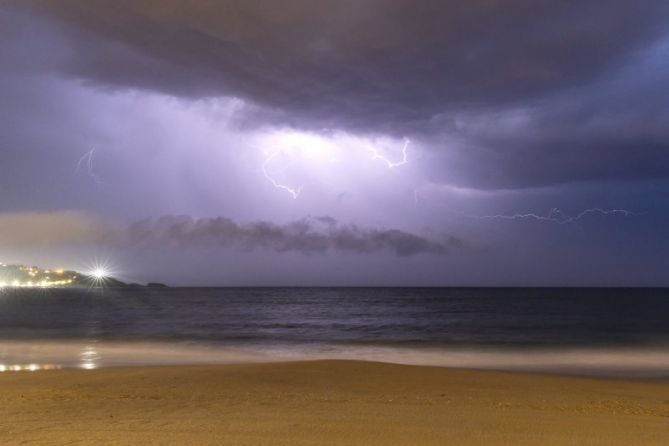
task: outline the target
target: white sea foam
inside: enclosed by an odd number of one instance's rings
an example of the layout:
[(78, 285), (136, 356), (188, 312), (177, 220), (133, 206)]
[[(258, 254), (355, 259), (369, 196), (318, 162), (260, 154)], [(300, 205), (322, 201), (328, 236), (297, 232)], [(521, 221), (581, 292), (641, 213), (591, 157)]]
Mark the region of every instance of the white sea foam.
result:
[(511, 349), (415, 348), (380, 346), (302, 346), (231, 348), (184, 343), (154, 342), (101, 342), (65, 341), (61, 342), (13, 341), (1, 341), (0, 346), (0, 371), (33, 371), (66, 368), (96, 369), (100, 367), (222, 364), (319, 359), (335, 359), (362, 360), (404, 364), (461, 368), (610, 376), (651, 377), (669, 377), (669, 347), (637, 348)]
[(405, 364), (488, 370), (519, 371), (584, 375), (634, 377), (669, 377), (669, 348), (636, 349), (626, 348), (617, 348), (531, 349), (527, 348), (519, 349), (418, 349), (383, 347), (358, 347), (348, 351), (344, 350), (334, 351), (325, 356), (344, 359), (355, 359)]

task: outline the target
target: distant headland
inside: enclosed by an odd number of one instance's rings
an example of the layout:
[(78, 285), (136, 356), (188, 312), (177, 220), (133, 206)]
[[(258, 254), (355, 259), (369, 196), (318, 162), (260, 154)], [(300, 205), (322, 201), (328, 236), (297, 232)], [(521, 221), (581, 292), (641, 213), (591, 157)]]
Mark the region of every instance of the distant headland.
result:
[(60, 269), (43, 269), (38, 267), (19, 264), (10, 264), (0, 263), (0, 288), (112, 288), (135, 287), (166, 287), (167, 285), (155, 282), (151, 282), (144, 285), (137, 283), (125, 283), (113, 277), (102, 270), (97, 269), (88, 273), (84, 273), (72, 270)]

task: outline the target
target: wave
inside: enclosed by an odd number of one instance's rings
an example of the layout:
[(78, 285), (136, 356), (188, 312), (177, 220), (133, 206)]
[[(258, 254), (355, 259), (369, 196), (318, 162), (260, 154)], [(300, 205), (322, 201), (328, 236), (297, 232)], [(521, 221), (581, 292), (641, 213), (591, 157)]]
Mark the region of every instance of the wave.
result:
[(235, 348), (189, 343), (152, 342), (64, 341), (0, 341), (0, 371), (33, 371), (66, 368), (93, 369), (107, 367), (191, 365), (205, 365), (331, 359), (373, 361), (400, 364), (486, 370), (515, 371), (621, 377), (669, 377), (669, 346), (625, 348), (467, 348), (325, 345), (308, 345), (258, 346), (243, 348)]

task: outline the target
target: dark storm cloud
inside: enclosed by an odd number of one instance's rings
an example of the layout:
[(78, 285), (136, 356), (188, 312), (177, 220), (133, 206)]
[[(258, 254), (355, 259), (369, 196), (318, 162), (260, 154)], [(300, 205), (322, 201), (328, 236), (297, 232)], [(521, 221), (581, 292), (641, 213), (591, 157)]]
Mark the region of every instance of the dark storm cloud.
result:
[(362, 254), (389, 251), (399, 256), (409, 256), (428, 253), (440, 255), (446, 254), (450, 249), (463, 245), (459, 239), (450, 236), (443, 242), (434, 241), (412, 233), (394, 229), (377, 229), (365, 228), (354, 225), (344, 225), (329, 217), (306, 218), (295, 222), (283, 225), (266, 222), (258, 222), (242, 224), (226, 218), (196, 219), (186, 216), (179, 217), (163, 217), (159, 219), (139, 222), (129, 227), (126, 234), (128, 240), (134, 244), (154, 244), (175, 243), (181, 247), (232, 246), (247, 250), (264, 249), (278, 252), (323, 253), (331, 250), (346, 253)]
[[(456, 185), (487, 189), (539, 187), (577, 181), (602, 180), (643, 180), (669, 177), (669, 139), (660, 122), (667, 114), (669, 72), (665, 63), (639, 57), (666, 35), (669, 22), (669, 2), (658, 0), (635, 2), (630, 0), (538, 1), (322, 0), (185, 2), (174, 0), (25, 0), (8, 2), (14, 10), (40, 17), (66, 42), (67, 51), (52, 43), (9, 54), (22, 65), (34, 66), (37, 62), (66, 76), (84, 79), (102, 87), (145, 89), (188, 98), (237, 97), (256, 106), (245, 109), (246, 123), (291, 126), (313, 129), (327, 128), (408, 136), (446, 154), (449, 159), (434, 163), (436, 181), (447, 179)], [(520, 109), (529, 113), (525, 125), (505, 128), (499, 123)], [(32, 27), (21, 34), (27, 42), (39, 38), (42, 27)]]
[(669, 38), (632, 60), (628, 67), (595, 84), (570, 89), (531, 104), (505, 110), (461, 116), (459, 123), (443, 122), (465, 143), (463, 148), (452, 149), (468, 152), (454, 161), (461, 164), (457, 170), (469, 174), (462, 182), (480, 188), (516, 188), (555, 185), (569, 181), (603, 180), (607, 181), (665, 179), (669, 176), (669, 105)]
[(322, 0), (187, 2), (171, 0), (21, 1), (14, 5), (37, 10), (73, 26), (72, 41), (76, 48), (64, 69), (74, 75), (110, 85), (151, 89), (192, 97), (228, 95), (245, 97), (264, 105), (292, 112), (301, 118), (316, 117), (319, 122), (380, 130), (410, 129), (415, 121), (422, 121), (447, 110), (520, 101), (590, 80), (618, 63), (633, 50), (660, 35), (666, 22), (667, 3), (663, 1), (649, 0), (644, 2), (587, 0), (578, 2), (513, 0), (507, 1)]

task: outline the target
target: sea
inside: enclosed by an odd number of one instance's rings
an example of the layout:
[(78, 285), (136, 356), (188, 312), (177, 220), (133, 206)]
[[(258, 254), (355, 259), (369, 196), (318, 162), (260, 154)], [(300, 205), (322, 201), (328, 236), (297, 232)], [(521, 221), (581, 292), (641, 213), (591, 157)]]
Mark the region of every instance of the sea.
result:
[(669, 377), (669, 289), (571, 288), (111, 288), (107, 289), (5, 289), (0, 292), (0, 372), (19, 372), (69, 368), (96, 369), (106, 367), (219, 364), (322, 359), (366, 360), (415, 365), (587, 375), (660, 378)]

